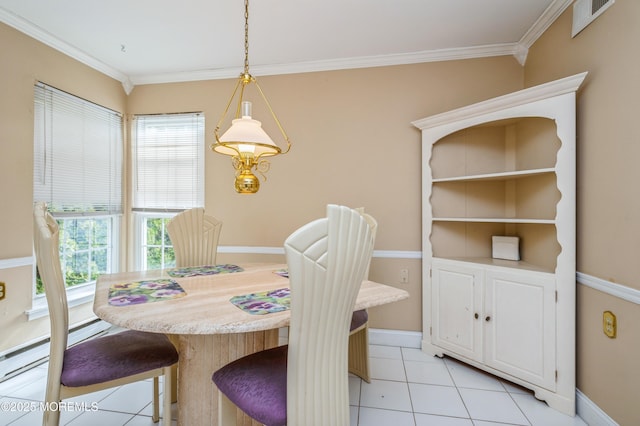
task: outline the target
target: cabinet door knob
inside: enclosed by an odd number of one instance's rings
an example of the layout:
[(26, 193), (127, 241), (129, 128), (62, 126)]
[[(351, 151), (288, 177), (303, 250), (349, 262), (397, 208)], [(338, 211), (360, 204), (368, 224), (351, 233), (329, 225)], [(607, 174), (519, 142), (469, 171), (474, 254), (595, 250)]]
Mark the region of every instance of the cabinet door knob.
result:
[(478, 319), (479, 318), (479, 314), (477, 313), (475, 313), (474, 316), (475, 319)]
[(490, 316), (486, 316), (485, 321), (489, 322), (491, 319), (491, 317)]

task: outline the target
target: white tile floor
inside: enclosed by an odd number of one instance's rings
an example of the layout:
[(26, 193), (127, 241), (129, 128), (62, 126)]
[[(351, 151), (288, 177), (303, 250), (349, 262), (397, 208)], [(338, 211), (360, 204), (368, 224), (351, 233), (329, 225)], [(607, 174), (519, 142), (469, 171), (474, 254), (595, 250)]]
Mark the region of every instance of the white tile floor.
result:
[[(417, 349), (371, 345), (370, 352), (372, 380), (369, 384), (352, 375), (350, 381), (351, 426), (476, 426), (521, 425), (544, 426), (587, 425), (578, 417), (569, 417), (549, 408), (546, 404), (535, 399), (530, 392), (449, 358), (442, 359), (428, 356)], [(74, 426), (144, 426), (151, 425), (151, 380), (79, 397), (74, 399), (79, 410), (62, 412), (60, 424)], [(45, 364), (0, 383), (0, 425), (29, 426), (41, 424), (41, 412), (28, 404), (43, 400), (46, 376)], [(82, 410), (84, 400), (86, 409)], [(176, 408), (174, 403), (173, 419)], [(17, 409), (28, 411), (10, 411)]]

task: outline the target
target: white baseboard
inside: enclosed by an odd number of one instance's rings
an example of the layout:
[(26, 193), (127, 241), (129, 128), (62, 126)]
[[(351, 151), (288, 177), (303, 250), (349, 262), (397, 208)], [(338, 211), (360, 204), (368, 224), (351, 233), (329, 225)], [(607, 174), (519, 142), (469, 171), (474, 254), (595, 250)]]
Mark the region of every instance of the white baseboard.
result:
[(576, 389), (576, 411), (580, 418), (586, 422), (589, 426), (619, 426), (619, 424), (609, 417), (609, 416), (578, 389)]
[(369, 344), (388, 346), (397, 346), (409, 348), (421, 348), (422, 333), (420, 332), (382, 329), (369, 328)]

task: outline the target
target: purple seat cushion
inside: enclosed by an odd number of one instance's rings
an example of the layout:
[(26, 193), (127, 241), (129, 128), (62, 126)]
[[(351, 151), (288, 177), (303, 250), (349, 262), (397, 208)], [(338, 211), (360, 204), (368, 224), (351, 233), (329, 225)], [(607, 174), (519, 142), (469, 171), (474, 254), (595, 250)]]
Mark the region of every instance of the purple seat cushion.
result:
[(350, 331), (352, 331), (360, 327), (365, 324), (368, 320), (368, 315), (367, 311), (363, 309), (364, 310), (360, 310), (353, 312), (352, 318), (350, 326)]
[(178, 361), (178, 354), (174, 346), (165, 335), (135, 331), (125, 331), (119, 333), (89, 340), (68, 348), (65, 352), (61, 377), (61, 383), (68, 387), (77, 387), (101, 383), (172, 365)]
[(239, 408), (254, 419), (268, 426), (283, 426), (287, 424), (286, 407), (287, 359), (288, 345), (282, 346), (262, 351), (246, 356), (230, 363), (221, 368), (214, 373), (212, 379), (222, 393)]

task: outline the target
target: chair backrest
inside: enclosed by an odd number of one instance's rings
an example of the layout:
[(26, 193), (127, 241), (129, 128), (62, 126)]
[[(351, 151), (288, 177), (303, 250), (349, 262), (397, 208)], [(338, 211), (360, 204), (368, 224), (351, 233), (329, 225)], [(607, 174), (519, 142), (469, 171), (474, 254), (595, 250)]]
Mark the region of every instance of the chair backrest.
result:
[(171, 219), (167, 225), (167, 230), (173, 246), (176, 258), (176, 267), (182, 267), (191, 266), (214, 265), (216, 261), (218, 242), (222, 225), (222, 222), (211, 216), (205, 215), (203, 208), (194, 208), (182, 212)]
[(289, 335), (287, 378), (287, 424), (324, 425), (349, 425), (348, 366), (348, 345), (349, 327), (355, 302), (370, 261), (373, 248), (373, 239), (370, 225), (359, 212), (342, 206), (328, 205), (327, 217), (312, 222), (302, 227), (289, 236), (284, 245), (287, 258), (291, 291), (291, 317)]
[(59, 377), (62, 370), (62, 363), (64, 352), (67, 346), (69, 318), (65, 284), (61, 268), (59, 253), (59, 229), (56, 221), (47, 210), (46, 202), (37, 202), (34, 207), (34, 245), (38, 270), (41, 279), (44, 285), (51, 326), (50, 359), (49, 374), (55, 374)]
[[(377, 221), (370, 215), (366, 213), (364, 207), (360, 207), (355, 209), (357, 211), (363, 216), (369, 225), (372, 233), (372, 238), (375, 245), (375, 241), (377, 232)], [(369, 278), (370, 263), (369, 261), (365, 275), (365, 279)]]

